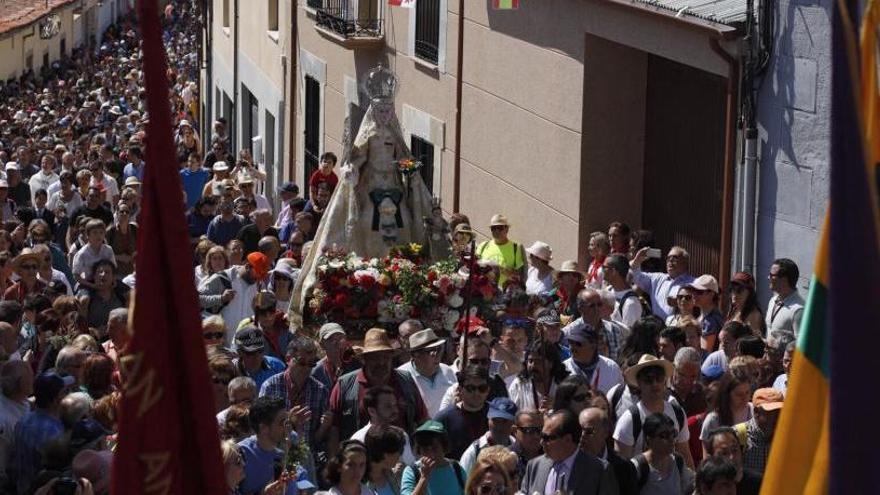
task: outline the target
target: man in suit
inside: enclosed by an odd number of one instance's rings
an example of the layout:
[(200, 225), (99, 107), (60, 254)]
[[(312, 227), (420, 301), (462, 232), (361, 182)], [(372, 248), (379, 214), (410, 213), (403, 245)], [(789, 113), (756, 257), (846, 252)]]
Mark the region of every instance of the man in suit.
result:
[(606, 494), (618, 494), (618, 487), (611, 470), (607, 468), (608, 464), (593, 455), (582, 451), (578, 447), (582, 431), (576, 416), (569, 409), (555, 412), (545, 421), (542, 432), (542, 443), (545, 454), (529, 462), (521, 486), (522, 493), (533, 494), (554, 495), (558, 493), (583, 495)]
[(608, 441), (612, 432), (613, 424), (605, 410), (597, 407), (590, 407), (583, 410), (579, 416), (579, 423), (582, 429), (580, 444), (580, 449), (585, 452), (607, 462), (609, 468), (614, 474), (621, 495), (636, 495), (640, 492), (637, 483), (637, 473), (633, 463), (621, 457), (612, 449), (608, 448)]

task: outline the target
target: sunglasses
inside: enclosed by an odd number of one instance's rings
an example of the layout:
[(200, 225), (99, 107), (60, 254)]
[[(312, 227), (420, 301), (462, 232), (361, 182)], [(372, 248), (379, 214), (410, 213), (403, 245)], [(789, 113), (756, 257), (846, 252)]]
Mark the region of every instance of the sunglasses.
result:
[(203, 334), (204, 339), (207, 340), (218, 340), (223, 338), (225, 333), (221, 332), (208, 332)]
[(413, 356), (422, 356), (429, 355), (433, 357), (435, 357), (440, 354), (440, 349), (438, 348), (434, 348), (430, 349), (427, 349), (412, 351)]
[(637, 381), (644, 382), (648, 384), (662, 382), (666, 380), (665, 374), (657, 374), (651, 373), (653, 374), (644, 374), (637, 377)]
[(461, 388), (470, 393), (474, 393), (478, 392), (481, 393), (485, 393), (489, 391), (489, 387), (488, 384), (484, 384), (480, 385), (465, 385)]
[(541, 428), (536, 426), (524, 427), (517, 426), (517, 430), (521, 432), (525, 435), (537, 435), (541, 433)]
[(693, 300), (693, 295), (691, 294), (681, 294), (683, 295), (678, 295), (677, 298), (678, 300), (687, 301)]
[(563, 435), (562, 433), (546, 434), (542, 433), (541, 438), (541, 439), (544, 443), (554, 441), (562, 437)]
[(495, 485), (481, 485), (478, 489), (478, 493), (482, 495), (497, 494), (503, 494), (507, 493), (507, 489), (506, 485), (502, 484), (497, 484)]
[(596, 429), (593, 427), (587, 427), (582, 429), (582, 435), (585, 436), (591, 436), (595, 433)]
[(490, 227), (491, 232), (492, 231), (500, 231), (505, 230), (509, 227), (503, 226), (494, 226)]
[(590, 309), (597, 309), (601, 307), (603, 303), (599, 302), (595, 302), (593, 303), (581, 303), (579, 306), (583, 308)]

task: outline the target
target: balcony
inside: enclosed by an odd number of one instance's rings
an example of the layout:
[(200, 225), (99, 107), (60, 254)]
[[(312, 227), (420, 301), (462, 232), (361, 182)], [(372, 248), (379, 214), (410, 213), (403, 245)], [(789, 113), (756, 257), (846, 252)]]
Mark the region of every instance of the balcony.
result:
[(323, 36), (349, 49), (364, 48), (378, 49), (384, 47), (383, 23), (380, 12), (384, 0), (362, 0), (358, 2), (351, 0), (308, 0), (308, 6), (315, 9), (316, 21), (316, 30)]

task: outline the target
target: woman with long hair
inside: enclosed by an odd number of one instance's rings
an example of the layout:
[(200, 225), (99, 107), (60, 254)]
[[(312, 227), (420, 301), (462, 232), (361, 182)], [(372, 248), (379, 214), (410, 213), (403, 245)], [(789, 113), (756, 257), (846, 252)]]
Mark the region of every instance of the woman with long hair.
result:
[(577, 415), (589, 405), (594, 393), (589, 381), (583, 375), (570, 375), (563, 380), (557, 388), (552, 407), (553, 412), (566, 409), (570, 410), (573, 414)]
[(630, 335), (625, 341), (619, 357), (619, 362), (626, 362), (630, 356), (637, 354), (649, 354), (653, 356), (659, 355), (658, 345), (660, 332), (665, 326), (660, 318), (654, 315), (650, 315), (641, 318), (632, 327)]
[(136, 224), (131, 223), (131, 216), (132, 212), (130, 206), (120, 202), (117, 207), (114, 224), (107, 229), (106, 242), (113, 250), (115, 256), (117, 268), (117, 276), (123, 278), (134, 271), (134, 261), (136, 256), (137, 242), (137, 232), (138, 228)]
[(545, 340), (539, 340), (532, 343), (526, 351), (526, 365), (523, 369), (513, 380), (508, 387), (509, 396), (516, 404), (519, 411), (547, 411), (553, 402), (557, 387), (564, 380), (568, 373), (560, 358), (556, 345)]
[(737, 424), (745, 422), (752, 418), (753, 410), (750, 400), (751, 396), (751, 384), (749, 380), (738, 377), (730, 373), (726, 373), (719, 381), (718, 387), (714, 402), (714, 409), (708, 414), (703, 422), (700, 437), (704, 444), (704, 456), (707, 455), (705, 442), (708, 440), (710, 432), (719, 427), (724, 426), (732, 427)]
[(686, 318), (690, 317), (695, 319), (699, 318), (699, 309), (695, 303), (695, 297), (693, 289), (687, 285), (679, 288), (676, 297), (676, 303), (673, 307), (673, 312), (665, 319), (666, 326), (682, 326), (682, 321)]
[(730, 307), (728, 312), (726, 321), (737, 321), (748, 326), (756, 336), (763, 337), (765, 333), (766, 329), (764, 317), (759, 307), (755, 287), (755, 281), (751, 274), (744, 272), (738, 272), (734, 274), (728, 287), (728, 292), (730, 295)]
[(357, 440), (348, 440), (342, 443), (335, 456), (329, 459), (324, 469), (324, 477), (332, 487), (326, 492), (318, 492), (331, 495), (373, 495), (369, 488), (362, 482), (367, 472), (368, 464), (367, 451), (363, 443)]
[(245, 479), (244, 460), (237, 444), (232, 440), (226, 440), (221, 443), (221, 452), (224, 465), (225, 477), (229, 495), (236, 495), (239, 493), (238, 486)]
[[(200, 265), (197, 266), (195, 273), (197, 285), (208, 278), (215, 273), (229, 268), (230, 264), (226, 249), (221, 246), (212, 245), (206, 252)], [(200, 246), (203, 244), (200, 241)], [(203, 240), (208, 242), (211, 241)]]

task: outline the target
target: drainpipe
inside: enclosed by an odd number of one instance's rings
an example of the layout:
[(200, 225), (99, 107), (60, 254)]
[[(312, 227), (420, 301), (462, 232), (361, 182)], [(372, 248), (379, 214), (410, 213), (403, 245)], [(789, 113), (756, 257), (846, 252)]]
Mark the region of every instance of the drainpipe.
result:
[(458, 22), (457, 71), (456, 88), (455, 141), (455, 147), (453, 197), (453, 212), (458, 213), (460, 208), (461, 158), (461, 143), (462, 109), (463, 73), (464, 46), (464, 0), (459, 0), (458, 13), (459, 11)]
[(233, 113), (231, 122), (234, 132), (230, 133), (231, 143), (230, 151), (237, 160), (238, 137), (239, 129), (238, 121), (239, 111), (239, 17), (239, 0), (234, 0), (234, 22), (233, 75)]
[(737, 91), (739, 76), (739, 68), (737, 60), (721, 46), (718, 38), (711, 38), (710, 43), (711, 49), (721, 57), (728, 65), (728, 71), (726, 95), (725, 140), (721, 234), (719, 261), (719, 284), (722, 288), (727, 285), (730, 275), (733, 225), (734, 181), (734, 164), (736, 149), (736, 122), (738, 117), (737, 98)]
[(204, 38), (204, 42), (200, 54), (204, 58), (205, 68), (205, 81), (203, 88), (206, 105), (204, 113), (201, 118), (202, 135), (202, 144), (204, 149), (205, 144), (210, 142), (211, 130), (213, 118), (209, 119), (209, 115), (213, 117), (213, 97), (214, 93), (212, 77), (213, 43), (212, 33), (213, 29), (213, 1), (206, 1), (206, 6), (203, 10)]
[(297, 95), (298, 69), (298, 45), (297, 41), (298, 31), (298, 2), (295, 0), (291, 0), (291, 25), (288, 46), (288, 61), (285, 76), (290, 73), (288, 102), (290, 119), (288, 132), (289, 136), (289, 145), (287, 151), (288, 158), (287, 163), (289, 180), (294, 180), (295, 174), (295, 163), (297, 139), (296, 126), (296, 105), (299, 100)]
[(742, 214), (741, 251), (742, 269), (751, 273), (756, 273), (755, 260), (756, 201), (757, 191), (757, 167), (758, 131), (751, 124), (745, 132), (745, 157), (742, 178), (742, 198), (741, 208)]

